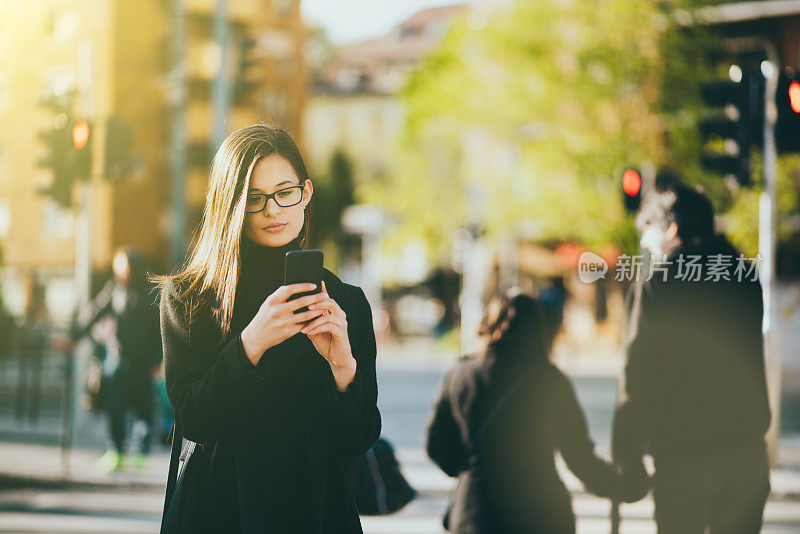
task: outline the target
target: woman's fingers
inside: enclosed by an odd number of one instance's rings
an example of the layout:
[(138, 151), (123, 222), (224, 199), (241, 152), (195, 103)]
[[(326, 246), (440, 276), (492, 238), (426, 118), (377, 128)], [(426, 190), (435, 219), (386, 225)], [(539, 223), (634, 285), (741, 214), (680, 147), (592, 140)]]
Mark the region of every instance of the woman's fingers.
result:
[(331, 314), (327, 314), (319, 317), (313, 320), (304, 327), (301, 332), (308, 334), (312, 333), (318, 326), (325, 324), (333, 324), (340, 328), (346, 328), (346, 321), (342, 318)]
[(318, 309), (327, 310), (331, 314), (344, 318), (347, 318), (345, 313), (334, 299), (330, 298), (326, 299), (309, 306), (309, 309)]
[(324, 311), (316, 310), (310, 310), (292, 315), (291, 320), (295, 323), (305, 323), (311, 321), (320, 317), (324, 315)]
[(344, 311), (335, 300), (331, 299), (333, 301), (332, 304), (332, 312), (342, 317), (346, 317), (346, 313)]
[(310, 325), (306, 327), (300, 331), (309, 336), (311, 336), (326, 332), (330, 333), (335, 336), (342, 333), (344, 328), (340, 325), (333, 322), (325, 322), (314, 328), (309, 328)]
[(306, 306), (320, 302), (329, 298), (326, 292), (321, 292), (310, 295), (303, 296), (288, 302), (286, 304), (287, 309), (292, 312)]
[(317, 285), (313, 283), (299, 283), (295, 284), (292, 284), (281, 286), (274, 292), (272, 294), (273, 302), (279, 303), (280, 302), (285, 302), (288, 298), (297, 293), (308, 291), (312, 291), (317, 288)]

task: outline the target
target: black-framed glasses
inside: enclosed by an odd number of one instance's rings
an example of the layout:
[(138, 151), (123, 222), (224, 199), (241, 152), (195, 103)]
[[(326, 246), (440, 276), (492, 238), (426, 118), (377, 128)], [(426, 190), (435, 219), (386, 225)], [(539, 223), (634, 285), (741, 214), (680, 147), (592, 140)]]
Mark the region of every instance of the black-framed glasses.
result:
[(281, 189), (271, 194), (253, 193), (248, 193), (246, 199), (246, 213), (256, 213), (262, 211), (266, 206), (270, 198), (274, 199), (278, 206), (283, 207), (290, 207), (300, 203), (303, 198), (304, 185), (297, 185)]

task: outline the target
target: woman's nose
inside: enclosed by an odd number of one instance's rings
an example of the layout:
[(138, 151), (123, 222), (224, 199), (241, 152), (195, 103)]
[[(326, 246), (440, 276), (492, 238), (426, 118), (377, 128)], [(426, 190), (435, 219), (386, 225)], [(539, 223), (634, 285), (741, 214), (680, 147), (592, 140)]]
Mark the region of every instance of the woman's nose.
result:
[(280, 207), (277, 203), (274, 198), (269, 198), (265, 207), (265, 210), (269, 216), (274, 217), (280, 214)]

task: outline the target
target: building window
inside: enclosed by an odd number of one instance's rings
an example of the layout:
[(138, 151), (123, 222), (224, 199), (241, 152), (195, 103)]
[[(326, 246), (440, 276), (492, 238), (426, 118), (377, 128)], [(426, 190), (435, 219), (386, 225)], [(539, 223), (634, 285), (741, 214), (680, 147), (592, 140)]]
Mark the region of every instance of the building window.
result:
[(78, 13), (73, 9), (61, 9), (50, 14), (46, 23), (46, 33), (55, 38), (60, 39), (70, 38), (76, 35), (78, 31), (79, 21)]
[(340, 90), (353, 90), (357, 88), (361, 79), (361, 72), (357, 68), (351, 67), (343, 67), (338, 72), (336, 76), (336, 84)]
[(8, 236), (10, 232), (11, 224), (11, 208), (10, 203), (6, 200), (0, 200), (0, 238), (4, 238)]
[(281, 124), (285, 124), (288, 117), (289, 105), (288, 97), (286, 92), (278, 90), (269, 90), (264, 96), (264, 110), (270, 119), (274, 120)]
[(294, 58), (288, 57), (290, 58), (282, 58), (276, 61), (276, 70), (279, 76), (285, 77), (289, 77), (295, 73), (295, 68), (296, 64)]
[(74, 277), (55, 274), (50, 274), (45, 281), (45, 301), (49, 316), (57, 324), (69, 324), (72, 319), (72, 312), (75, 308), (76, 302), (76, 286)]
[(41, 204), (42, 208), (42, 231), (45, 238), (72, 238), (74, 234), (74, 218), (72, 210), (60, 206), (53, 199), (44, 199)]
[(74, 65), (60, 65), (58, 66), (51, 66), (44, 69), (42, 76), (44, 91), (44, 96), (62, 95), (76, 88), (77, 84), (77, 75)]
[(260, 32), (257, 37), (256, 41), (258, 50), (274, 58), (291, 58), (295, 50), (296, 41), (294, 36), (288, 31), (273, 28)]
[(295, 0), (273, 0), (273, 8), (276, 14), (283, 16), (287, 16), (291, 13), (294, 8)]
[(5, 267), (0, 270), (0, 284), (3, 290), (3, 303), (6, 310), (16, 317), (21, 317), (24, 312), (26, 300), (25, 287), (23, 281), (21, 269), (17, 268)]

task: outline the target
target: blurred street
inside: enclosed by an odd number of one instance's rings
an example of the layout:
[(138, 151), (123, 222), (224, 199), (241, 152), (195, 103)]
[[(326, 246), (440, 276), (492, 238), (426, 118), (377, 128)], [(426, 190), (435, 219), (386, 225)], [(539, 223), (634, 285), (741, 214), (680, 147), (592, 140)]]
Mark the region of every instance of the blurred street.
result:
[[(194, 406), (178, 405), (182, 421), (239, 413), (237, 371), (218, 364), (205, 334), (252, 332), (248, 359), (261, 362), (257, 340), (274, 340), (290, 307), (268, 297), (279, 283), (328, 281), (322, 267), (363, 292), (367, 305), (340, 300), (330, 280), (329, 318), (305, 331), (331, 362), (340, 389), (353, 366), (342, 337), (332, 334), (347, 314), (351, 333), (369, 333), (368, 304), (378, 345), (378, 398), (383, 430), (418, 497), (394, 516), (361, 518), (366, 534), (438, 533), (455, 483), (428, 459), (424, 449), (427, 419), (440, 382), (459, 354), (475, 354), (490, 340), (506, 360), (516, 376), (524, 357), (552, 358), (572, 380), (598, 452), (607, 458), (624, 348), (629, 346), (630, 435), (621, 416), (613, 439), (637, 452), (644, 437), (660, 455), (758, 443), (765, 430), (773, 465), (762, 533), (800, 532), (800, 0), (548, 0), (396, 0), (387, 2), (302, 0), (44, 0), (0, 3), (0, 190), (0, 533), (156, 533), (159, 529), (170, 453), (164, 437), (175, 415), (166, 391), (203, 381)], [(720, 457), (692, 463), (675, 493), (689, 503), (704, 492), (725, 504), (702, 519), (716, 525), (731, 511), (749, 513), (729, 488), (764, 488), (763, 456), (756, 479), (737, 476), (749, 461)], [(312, 493), (292, 469), (261, 471), (251, 462), (254, 497), (241, 476), (241, 517), (301, 515), (257, 491), (280, 488), (291, 504), (345, 495), (341, 479)], [(516, 447), (507, 429), (550, 439), (553, 421), (578, 421), (573, 396), (558, 375), (558, 396), (503, 425), (491, 425), (503, 459), (532, 458), (530, 440)], [(555, 462), (571, 492), (579, 534), (611, 532), (611, 502), (588, 494), (559, 458)], [(287, 467), (313, 447), (265, 448), (282, 430), (241, 423), (261, 456)], [(656, 533), (652, 498), (621, 507), (621, 534)], [(371, 378), (356, 381), (355, 407), (362, 428), (376, 429)], [(490, 380), (486, 397), (448, 387), (453, 396), (475, 404), (465, 413), (492, 413), (487, 400), (504, 398), (504, 380)], [(377, 482), (365, 492), (392, 497), (392, 485), (378, 482), (374, 472), (395, 464), (377, 453), (363, 463)], [(557, 496), (562, 504), (536, 507), (525, 489), (525, 509), (565, 511), (563, 493), (538, 489), (535, 496)], [(448, 420), (441, 454), (434, 455), (443, 466), (458, 435)], [(684, 502), (665, 519), (691, 519)], [(515, 463), (502, 483), (525, 479)], [(480, 495), (465, 508), (481, 516)], [(565, 452), (572, 441), (565, 431), (557, 440)], [(351, 346), (372, 350), (372, 339)]]
[[(109, 476), (102, 473), (96, 464), (104, 446), (104, 424), (96, 417), (78, 440), (78, 448), (72, 452), (70, 475), (64, 477), (58, 448), (54, 446), (24, 444), (6, 440), (0, 443), (0, 532), (73, 533), (107, 532), (130, 533), (158, 532), (163, 495), (163, 485), (168, 463), (167, 449), (159, 447), (143, 471), (124, 470)], [(453, 482), (428, 461), (422, 449), (427, 414), (442, 375), (453, 356), (439, 351), (431, 341), (418, 341), (400, 347), (384, 348), (379, 354), (379, 403), (383, 418), (383, 435), (395, 445), (405, 475), (421, 495), (398, 514), (386, 517), (363, 517), (362, 522), (365, 533), (389, 533), (404, 534), (441, 532), (440, 521)], [(571, 375), (600, 451), (607, 455), (612, 412), (620, 363), (612, 354), (577, 359), (562, 356), (559, 363)], [(772, 474), (773, 491), (765, 513), (764, 533), (800, 532), (800, 435), (788, 435), (782, 439), (780, 465)], [(562, 467), (564, 478), (572, 490), (579, 534), (609, 532), (609, 502), (584, 493), (578, 482)], [(652, 502), (649, 498), (639, 503), (623, 506), (621, 533), (655, 533), (652, 517)]]

